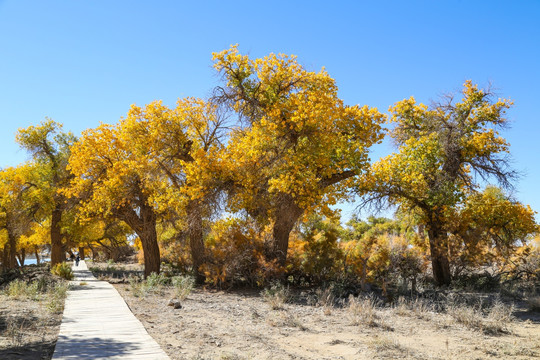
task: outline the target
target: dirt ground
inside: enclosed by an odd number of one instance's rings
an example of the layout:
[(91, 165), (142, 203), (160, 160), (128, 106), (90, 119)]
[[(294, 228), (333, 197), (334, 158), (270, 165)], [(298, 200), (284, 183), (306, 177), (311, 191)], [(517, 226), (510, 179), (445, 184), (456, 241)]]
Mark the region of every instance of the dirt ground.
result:
[[(0, 360), (34, 360), (51, 359), (57, 339), (62, 318), (63, 298), (56, 299), (49, 294), (41, 294), (32, 298), (21, 296), (14, 297), (7, 294), (4, 286), (0, 292)], [(25, 273), (16, 277), (20, 279), (29, 282), (42, 278), (50, 284), (59, 281), (50, 274), (48, 267), (25, 267)]]
[[(384, 307), (380, 306), (355, 311), (349, 306), (331, 306), (319, 303), (308, 305), (310, 296), (300, 292), (295, 296), (296, 301), (282, 304), (274, 310), (267, 299), (262, 296), (259, 290), (223, 291), (196, 289), (182, 302), (182, 308), (175, 309), (167, 304), (174, 295), (170, 288), (164, 288), (161, 292), (136, 298), (128, 282), (114, 284), (134, 313), (172, 359), (502, 359), (531, 359), (540, 358), (540, 313), (519, 309), (514, 312), (512, 320), (504, 323), (501, 331), (492, 334), (456, 321), (454, 317), (446, 313), (436, 312), (420, 305)], [(359, 312), (373, 311), (368, 318)]]
[(446, 315), (433, 313), (399, 315), (395, 309), (377, 309), (375, 324), (356, 324), (349, 308), (332, 308), (293, 304), (285, 304), (282, 309), (274, 310), (255, 292), (236, 292), (232, 293), (196, 290), (183, 301), (181, 310), (166, 305), (173, 294), (149, 295), (144, 298), (133, 297), (129, 290), (129, 285), (117, 284), (117, 288), (135, 314), (172, 359), (395, 359), (399, 358), (422, 359), (484, 359), (497, 358), (530, 359), (540, 357), (540, 322), (517, 320), (508, 325), (508, 334), (491, 335), (456, 324)]
[[(523, 306), (514, 311), (512, 319), (499, 324), (501, 331), (485, 332), (478, 325), (461, 323), (448, 313), (436, 312), (420, 303), (404, 306), (366, 306), (350, 307), (346, 301), (339, 307), (320, 300), (314, 301), (313, 292), (297, 291), (288, 303), (273, 304), (257, 290), (220, 291), (205, 289), (195, 289), (182, 302), (182, 307), (178, 309), (168, 306), (169, 300), (174, 297), (173, 288), (165, 287), (158, 292), (136, 297), (126, 277), (138, 269), (136, 265), (118, 265), (98, 264), (103, 270), (116, 272), (117, 278), (109, 278), (126, 301), (133, 312), (172, 359), (403, 359), (540, 359), (540, 313), (528, 311)], [(62, 315), (51, 311), (49, 300), (13, 299), (4, 292), (0, 294), (0, 359), (51, 359)]]

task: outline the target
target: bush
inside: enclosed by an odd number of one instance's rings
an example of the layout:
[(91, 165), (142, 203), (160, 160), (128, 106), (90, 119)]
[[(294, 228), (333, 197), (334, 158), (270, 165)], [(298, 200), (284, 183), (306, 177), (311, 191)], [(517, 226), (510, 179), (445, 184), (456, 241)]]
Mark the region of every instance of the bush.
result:
[(194, 287), (195, 281), (193, 277), (189, 276), (176, 276), (171, 279), (172, 286), (174, 287), (175, 295), (178, 300), (182, 300), (186, 298), (192, 291)]
[(63, 263), (56, 264), (51, 270), (51, 272), (55, 275), (59, 276), (67, 280), (72, 280), (74, 276), (71, 266), (67, 263), (65, 262), (61, 262)]
[(146, 280), (141, 280), (137, 277), (129, 277), (128, 281), (129, 281), (131, 291), (135, 297), (144, 297), (150, 294), (158, 294), (162, 292), (164, 286), (168, 285), (170, 283), (170, 279), (163, 274), (151, 273)]
[(35, 281), (31, 283), (28, 283), (20, 279), (16, 279), (9, 284), (6, 290), (7, 295), (15, 299), (25, 299), (29, 298), (30, 299), (37, 300), (39, 296), (40, 292), (39, 283)]
[(48, 298), (47, 309), (52, 313), (62, 313), (64, 309), (64, 301), (66, 297), (69, 286), (67, 283), (56, 283), (55, 285), (49, 288), (48, 294)]
[(201, 268), (208, 283), (219, 287), (236, 285), (263, 286), (273, 279), (279, 278), (284, 270), (275, 262), (268, 262), (265, 258), (265, 243), (264, 239), (266, 235), (264, 231), (259, 231), (251, 221), (233, 218), (219, 221), (215, 223), (211, 233), (207, 240), (207, 255), (208, 261)]
[(370, 327), (374, 327), (378, 325), (376, 321), (378, 318), (376, 311), (377, 302), (374, 298), (370, 297), (362, 298), (355, 298), (352, 294), (349, 298), (349, 314), (351, 318), (351, 323), (354, 325), (366, 325)]
[(330, 219), (324, 219), (317, 217), (312, 217), (303, 227), (303, 232), (294, 232), (290, 235), (288, 254), (288, 261), (287, 272), (295, 277), (307, 279), (309, 283), (313, 285), (337, 279), (343, 274), (343, 262), (345, 255), (339, 241), (339, 224)]
[(270, 304), (272, 310), (277, 310), (282, 309), (284, 304), (289, 300), (290, 296), (289, 288), (285, 286), (278, 282), (274, 282), (270, 287), (263, 290), (261, 294), (264, 300)]

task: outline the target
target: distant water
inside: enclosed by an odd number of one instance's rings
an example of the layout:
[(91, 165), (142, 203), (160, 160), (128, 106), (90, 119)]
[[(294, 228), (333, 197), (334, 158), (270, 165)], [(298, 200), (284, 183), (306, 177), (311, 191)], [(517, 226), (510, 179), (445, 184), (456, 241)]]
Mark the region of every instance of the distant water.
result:
[[(24, 266), (25, 265), (37, 264), (37, 259), (35, 258), (26, 258), (24, 262)], [(41, 263), (45, 262), (49, 262), (50, 260), (50, 258), (41, 258), (40, 261)]]

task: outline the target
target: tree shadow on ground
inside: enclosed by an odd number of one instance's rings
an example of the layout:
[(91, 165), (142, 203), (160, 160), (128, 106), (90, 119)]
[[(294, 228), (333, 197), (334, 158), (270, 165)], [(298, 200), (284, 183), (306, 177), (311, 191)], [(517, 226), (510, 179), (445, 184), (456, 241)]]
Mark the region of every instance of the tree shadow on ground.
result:
[[(54, 355), (63, 359), (91, 359), (114, 358), (128, 355), (132, 355), (132, 351), (142, 351), (140, 344), (133, 342), (127, 342), (115, 341), (110, 339), (94, 337), (95, 338), (73, 339), (68, 339), (62, 336), (59, 337)], [(148, 352), (148, 358), (151, 358), (152, 354)]]
[(54, 341), (45, 341), (41, 342), (28, 343), (20, 346), (14, 346), (2, 349), (0, 349), (0, 359), (5, 360), (19, 360), (23, 359), (28, 360), (34, 360), (51, 359), (53, 354), (56, 342)]
[(540, 324), (540, 312), (538, 311), (529, 310), (521, 308), (514, 311), (512, 315), (516, 318), (522, 321), (528, 321), (534, 324)]

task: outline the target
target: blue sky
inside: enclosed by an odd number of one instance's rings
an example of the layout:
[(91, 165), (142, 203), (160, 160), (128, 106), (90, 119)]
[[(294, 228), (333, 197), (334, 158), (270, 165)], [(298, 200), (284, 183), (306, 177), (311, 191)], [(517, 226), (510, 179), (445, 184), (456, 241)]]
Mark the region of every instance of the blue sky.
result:
[[(241, 51), (258, 58), (271, 52), (297, 55), (301, 63), (311, 70), (317, 70), (324, 66), (338, 84), (340, 96), (349, 104), (369, 104), (385, 112), (395, 102), (413, 95), (420, 101), (427, 102), (441, 94), (458, 90), (467, 78), (484, 87), (491, 83), (500, 96), (514, 99), (515, 105), (508, 114), (513, 126), (503, 134), (511, 143), (514, 168), (525, 174), (517, 184), (515, 197), (540, 211), (540, 170), (538, 164), (540, 77), (540, 1), (271, 1), (104, 1), (53, 1), (0, 0), (0, 167), (17, 165), (27, 158), (14, 141), (16, 129), (40, 123), (46, 117), (53, 118), (78, 135), (83, 129), (97, 127), (100, 122), (115, 123), (135, 103), (142, 105), (158, 98), (172, 106), (177, 98), (187, 96), (205, 97), (219, 81), (211, 66), (211, 54), (238, 43)], [(373, 160), (391, 151), (386, 144), (373, 150)]]

